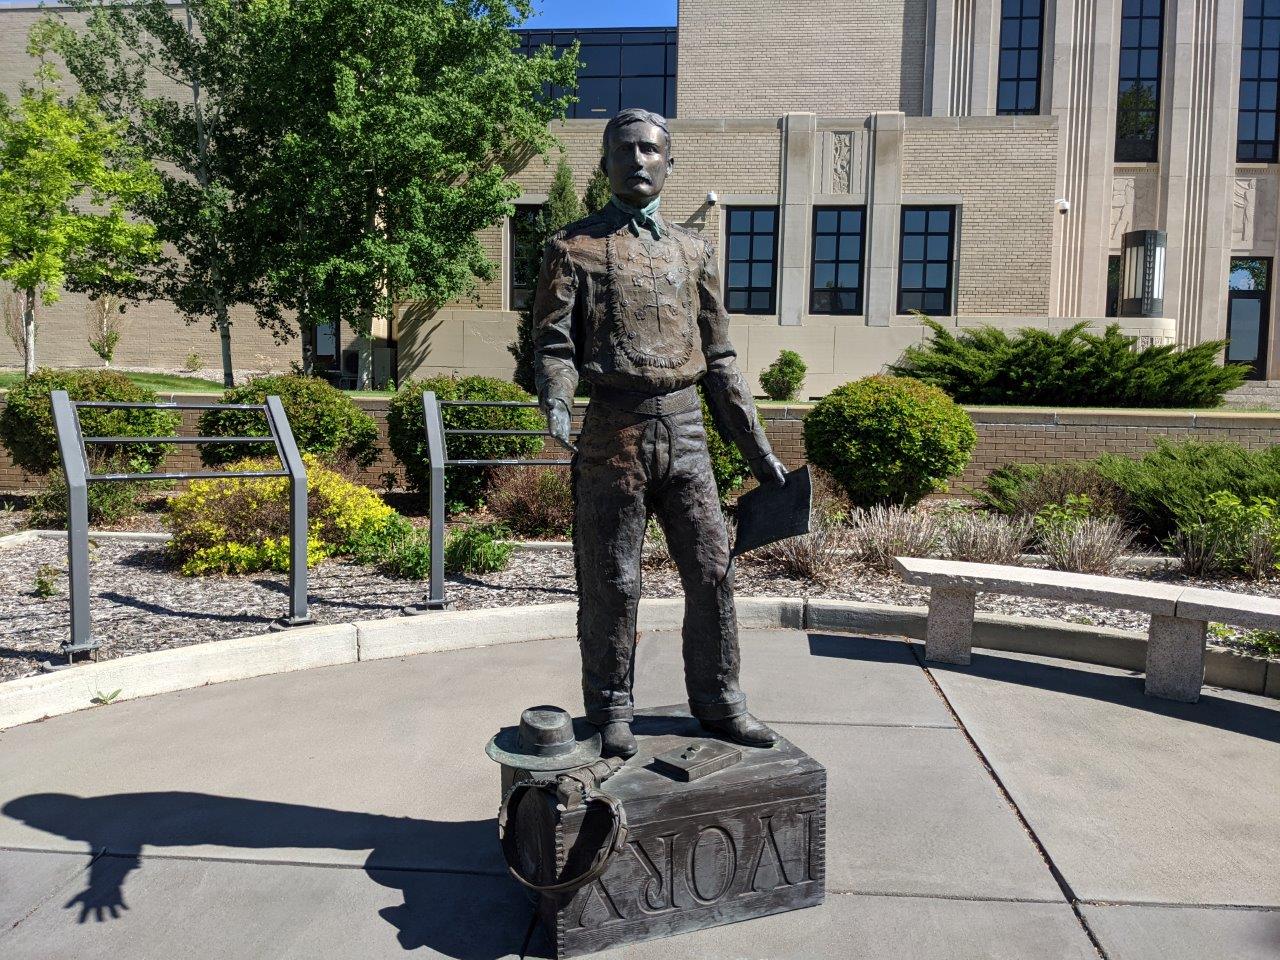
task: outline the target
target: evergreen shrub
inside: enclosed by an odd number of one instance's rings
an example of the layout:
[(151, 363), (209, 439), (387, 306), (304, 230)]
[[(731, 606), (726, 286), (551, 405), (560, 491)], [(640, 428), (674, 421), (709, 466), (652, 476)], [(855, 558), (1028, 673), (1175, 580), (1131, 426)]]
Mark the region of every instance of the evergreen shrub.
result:
[(1121, 333), (1118, 325), (1112, 324), (1101, 334), (1087, 332), (1088, 322), (1078, 323), (1057, 334), (1030, 328), (1011, 333), (987, 326), (956, 335), (935, 320), (923, 318), (933, 333), (930, 342), (907, 348), (901, 363), (890, 367), (890, 373), (915, 378), (938, 387), (960, 403), (971, 404), (1141, 408), (1212, 407), (1220, 405), (1226, 392), (1243, 384), (1248, 368), (1242, 364), (1222, 365), (1217, 361), (1225, 342), (1210, 341), (1186, 348), (1166, 344), (1135, 350), (1134, 339)]
[(913, 504), (929, 493), (946, 491), (948, 479), (958, 475), (968, 462), (978, 438), (968, 414), (940, 390), (917, 380), (877, 375), (840, 386), (817, 403), (805, 420), (804, 432), (808, 461), (830, 473), (846, 490), (854, 506), (864, 507), (879, 504)]
[[(378, 430), (373, 417), (363, 410), (348, 396), (323, 379), (297, 375), (275, 375), (255, 378), (224, 393), (220, 402), (227, 404), (263, 404), (269, 395), (279, 396), (299, 449), (329, 462), (352, 462), (361, 467), (370, 466), (377, 457)], [(255, 411), (230, 410), (207, 410), (199, 418), (199, 431), (202, 436), (269, 436), (265, 415)], [(268, 457), (275, 451), (272, 445), (209, 444), (200, 446), (201, 461), (208, 466), (218, 466), (248, 457)]]
[[(422, 392), (432, 390), (440, 400), (531, 401), (531, 397), (511, 382), (480, 376), (472, 376), (459, 379), (444, 376), (406, 382), (392, 399), (388, 411), (388, 435), (392, 452), (404, 467), (409, 487), (424, 494), (430, 488), (430, 465), (423, 421)], [(536, 408), (501, 407), (443, 407), (442, 418), (446, 429), (501, 429), (544, 430), (545, 418)], [(446, 439), (449, 459), (525, 459), (535, 456), (543, 449), (543, 438), (536, 436), (451, 435)], [(474, 508), (481, 502), (487, 473), (486, 468), (449, 468), (446, 473), (446, 496), (450, 510)]]
[[(168, 550), (186, 575), (251, 572), (289, 569), (289, 479), (285, 477), (195, 480), (168, 504), (166, 521), (173, 535)], [(304, 455), (308, 476), (308, 566), (332, 556), (351, 556), (368, 561), (389, 549), (408, 533), (408, 524), (374, 492), (348, 480), (310, 454)], [(274, 461), (250, 459), (229, 465), (232, 470), (262, 470), (274, 466)]]
[(567, 469), (552, 467), (540, 468), (508, 467), (494, 470), (485, 498), (488, 509), (517, 536), (529, 538), (563, 538), (568, 536), (574, 518), (574, 507), (571, 477)]
[(740, 490), (750, 474), (746, 459), (733, 441), (722, 434), (715, 422), (706, 399), (702, 395), (701, 404), (704, 426), (714, 479), (722, 502), (727, 502), (731, 496)]
[(988, 475), (976, 497), (987, 507), (1010, 517), (1035, 517), (1050, 505), (1066, 503), (1070, 497), (1087, 497), (1093, 516), (1127, 516), (1127, 497), (1123, 488), (1103, 473), (1096, 462), (1088, 461), (1065, 461), (1046, 464), (1012, 463), (1001, 466)]
[(777, 359), (759, 374), (760, 383), (767, 396), (774, 401), (790, 401), (795, 399), (804, 382), (807, 366), (799, 354), (791, 350), (783, 350)]

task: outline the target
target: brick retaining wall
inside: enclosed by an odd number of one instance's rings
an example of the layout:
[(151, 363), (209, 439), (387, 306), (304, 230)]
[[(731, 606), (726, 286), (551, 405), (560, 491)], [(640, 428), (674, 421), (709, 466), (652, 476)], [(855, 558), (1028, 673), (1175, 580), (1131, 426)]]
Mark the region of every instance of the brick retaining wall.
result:
[[(967, 408), (978, 430), (979, 442), (968, 468), (952, 488), (957, 491), (980, 483), (992, 469), (1012, 461), (1042, 463), (1091, 458), (1105, 452), (1136, 456), (1154, 447), (1158, 439), (1230, 441), (1255, 450), (1280, 443), (1280, 413), (1241, 413), (1228, 410), (1193, 412), (1022, 409), (1014, 408)], [(779, 457), (792, 468), (804, 462), (803, 420), (811, 405), (768, 406), (761, 409), (762, 421)], [(380, 434), (379, 460), (360, 475), (363, 481), (377, 488), (385, 471), (401, 473), (386, 444), (386, 399), (364, 399), (356, 402), (376, 418)], [(32, 490), (36, 485), (11, 463), (5, 450), (0, 446), (0, 490)], [(166, 464), (171, 469), (191, 470), (200, 469), (195, 447), (183, 446)], [(193, 434), (197, 412), (186, 411), (182, 433)], [(208, 400), (208, 397), (172, 397), (164, 399)]]

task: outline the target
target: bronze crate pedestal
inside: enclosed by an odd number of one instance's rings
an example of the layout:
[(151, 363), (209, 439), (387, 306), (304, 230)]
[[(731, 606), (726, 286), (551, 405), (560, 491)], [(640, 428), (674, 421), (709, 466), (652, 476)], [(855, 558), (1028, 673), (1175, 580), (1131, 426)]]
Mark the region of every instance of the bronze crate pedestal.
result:
[[(539, 915), (558, 957), (574, 957), (621, 945), (817, 905), (824, 900), (826, 768), (785, 739), (770, 749), (741, 747), (742, 758), (736, 765), (685, 783), (662, 772), (652, 758), (708, 737), (682, 707), (640, 711), (633, 727), (640, 751), (602, 788), (622, 800), (630, 826), (629, 841), (600, 878), (571, 894), (540, 896)], [(590, 811), (548, 811), (556, 824), (554, 874), (548, 862), (544, 879), (576, 875), (580, 861), (589, 860), (610, 823), (597, 804)]]

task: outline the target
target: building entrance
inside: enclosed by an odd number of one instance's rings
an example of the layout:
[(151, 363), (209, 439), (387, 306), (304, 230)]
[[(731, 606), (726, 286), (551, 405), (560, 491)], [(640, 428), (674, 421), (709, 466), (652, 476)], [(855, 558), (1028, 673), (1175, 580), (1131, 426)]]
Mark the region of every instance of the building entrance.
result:
[(1246, 364), (1252, 368), (1248, 379), (1266, 380), (1266, 366), (1269, 336), (1269, 314), (1271, 267), (1271, 258), (1234, 258), (1230, 264), (1226, 362)]

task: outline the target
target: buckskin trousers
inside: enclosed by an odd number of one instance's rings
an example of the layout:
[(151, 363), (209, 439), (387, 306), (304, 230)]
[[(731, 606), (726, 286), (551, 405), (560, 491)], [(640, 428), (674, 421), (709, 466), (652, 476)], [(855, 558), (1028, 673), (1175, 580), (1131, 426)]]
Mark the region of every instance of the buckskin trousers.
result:
[(582, 658), (584, 699), (588, 719), (595, 723), (634, 718), (633, 688), (637, 608), (641, 592), (642, 549), (649, 515), (657, 516), (684, 587), (683, 653), (687, 691), (692, 714), (703, 719), (727, 718), (746, 712), (745, 696), (739, 688), (739, 651), (733, 595), (734, 571), (700, 409), (666, 416), (650, 416), (609, 407), (596, 400), (588, 408), (573, 463), (575, 495), (574, 545), (579, 592), (578, 632)]

